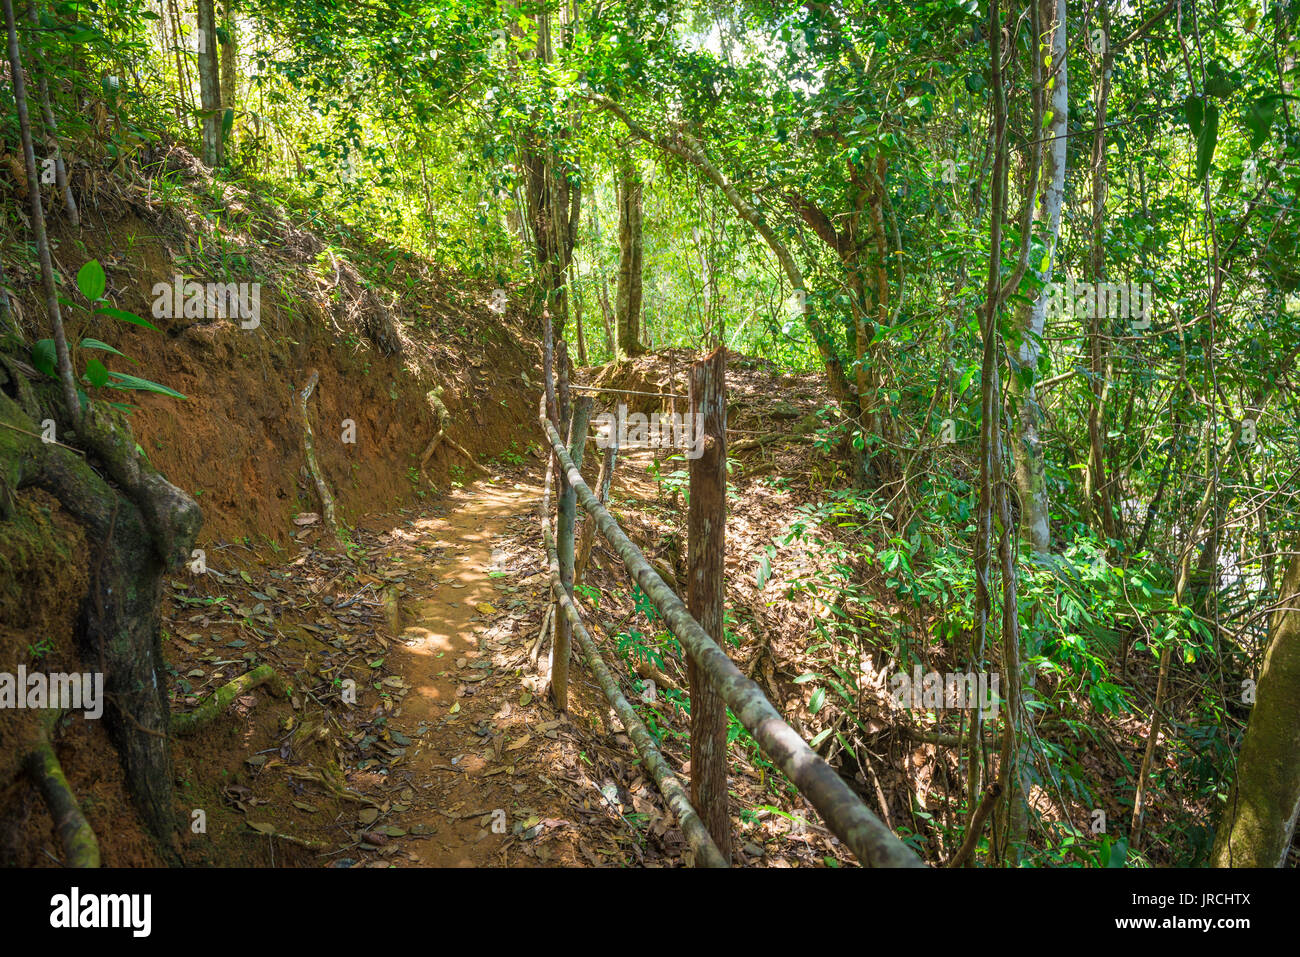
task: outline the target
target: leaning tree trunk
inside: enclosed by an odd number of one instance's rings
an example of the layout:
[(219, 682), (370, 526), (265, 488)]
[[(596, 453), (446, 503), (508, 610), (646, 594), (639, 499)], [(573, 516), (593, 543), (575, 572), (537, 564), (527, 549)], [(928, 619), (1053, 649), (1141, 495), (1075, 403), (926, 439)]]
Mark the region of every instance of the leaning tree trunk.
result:
[[(685, 130), (677, 129), (670, 134), (657, 134), (640, 125), (615, 101), (606, 96), (590, 94), (588, 99), (615, 115), (634, 136), (692, 164), (717, 188), (740, 217), (753, 226), (777, 258), (783, 272), (795, 290), (806, 290), (803, 274), (788, 245), (783, 241), (767, 215), (741, 195), (725, 174), (709, 157), (703, 143)], [(803, 321), (823, 361), (831, 393), (850, 417), (856, 418), (861, 412), (861, 400), (847, 378), (836, 341), (822, 323), (805, 294), (801, 312)]]
[[(167, 855), (173, 833), (172, 778), (167, 736), (168, 714), (157, 615), (163, 573), (187, 561), (203, 517), (193, 499), (164, 478), (143, 458), (127, 424), (104, 404), (80, 402), (65, 336), (37, 176), (34, 150), (12, 0), (3, 0), (19, 130), (30, 189), (31, 218), (49, 321), (55, 337), (58, 383), (43, 408), (28, 383), (0, 362), (0, 416), (12, 427), (3, 431), (11, 448), (0, 447), (0, 485), (14, 490), (31, 483), (49, 490), (88, 530), (95, 545), (90, 590), (78, 621), (84, 654), (104, 671), (108, 702), (108, 727), (124, 763), (129, 788), (148, 826)], [(62, 446), (42, 442), (35, 423), (52, 418), (63, 441), (73, 441), (88, 453), (83, 461)], [(9, 496), (0, 486), (0, 509)]]
[(1237, 775), (1217, 830), (1212, 860), (1215, 867), (1281, 867), (1295, 831), (1300, 805), (1300, 711), (1300, 555), (1293, 555), (1282, 584), (1280, 605), (1273, 618), (1272, 633), (1256, 691), (1256, 698), (1238, 756)]
[(619, 272), (615, 307), (617, 344), (620, 355), (627, 357), (641, 355), (644, 350), (640, 341), (640, 325), (643, 294), (642, 277), (643, 255), (643, 187), (630, 155), (623, 153), (618, 171), (619, 241)]

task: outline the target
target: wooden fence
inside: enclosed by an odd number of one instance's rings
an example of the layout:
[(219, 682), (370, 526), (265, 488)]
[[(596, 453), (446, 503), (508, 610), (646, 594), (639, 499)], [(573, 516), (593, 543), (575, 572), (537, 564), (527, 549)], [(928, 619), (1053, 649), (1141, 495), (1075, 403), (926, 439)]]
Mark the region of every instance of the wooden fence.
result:
[[(827, 825), (865, 866), (918, 867), (925, 865), (865, 805), (840, 776), (785, 722), (757, 685), (737, 668), (712, 635), (721, 636), (723, 629), (726, 453), (725, 350), (719, 349), (691, 367), (689, 398), (692, 425), (703, 415), (704, 435), (702, 454), (691, 460), (688, 526), (688, 605), (667, 585), (585, 482), (580, 472), (591, 409), (591, 398), (570, 400), (563, 341), (552, 350), (549, 320), (544, 337), (545, 392), (540, 402), (539, 420), (552, 454), (541, 511), (541, 527), (557, 609), (552, 647), (551, 691), (557, 707), (566, 711), (570, 638), (575, 635), (601, 687), (678, 820), (700, 866), (726, 866), (730, 856), (730, 826), (726, 782), (726, 707), (730, 707), (764, 752), (818, 811)], [(664, 759), (602, 657), (573, 600), (575, 506), (580, 505), (649, 598), (688, 655), (691, 731), (691, 795)], [(552, 536), (549, 501), (554, 474), (559, 486), (557, 517), (558, 541)], [(608, 475), (602, 474), (601, 493), (607, 491)]]

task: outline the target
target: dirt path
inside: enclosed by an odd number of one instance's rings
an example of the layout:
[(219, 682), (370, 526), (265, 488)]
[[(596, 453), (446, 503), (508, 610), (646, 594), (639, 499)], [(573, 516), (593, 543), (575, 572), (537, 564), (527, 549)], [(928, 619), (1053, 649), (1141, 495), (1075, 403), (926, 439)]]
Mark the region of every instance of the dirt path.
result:
[(603, 696), (576, 658), (571, 673), (569, 715), (558, 714), (548, 698), (549, 642), (531, 663), (549, 593), (537, 531), (538, 471), (536, 467), (502, 470), (410, 511), (370, 516), (353, 533), (354, 555), (344, 557), (317, 523), (297, 532), (298, 554), (248, 562), (243, 546), (212, 546), (218, 563), (202, 579), (175, 582), (168, 604), (169, 658), (176, 673), (175, 708), (193, 708), (202, 696), (256, 662), (267, 661), (293, 685), (291, 701), (260, 688), (245, 695), (200, 734), (178, 740), (174, 754), (185, 807), (206, 809), (207, 831), (186, 835), (186, 859), (194, 865), (377, 867), (478, 866), (631, 866), (680, 862), (684, 843)]
[(537, 738), (559, 739), (568, 721), (552, 710), (536, 677), (527, 673), (528, 653), (537, 632), (522, 625), (534, 596), (518, 582), (537, 573), (536, 555), (511, 551), (508, 525), (531, 516), (541, 490), (516, 483), (511, 486), (480, 484), (447, 497), (445, 516), (417, 519), (405, 553), (400, 541), (387, 547), (388, 561), (417, 559), (410, 551), (436, 549), (440, 558), (415, 565), (399, 605), (399, 632), (387, 664), (410, 689), (389, 725), (419, 742), (402, 774), (410, 792), (409, 811), (394, 816), (410, 836), (406, 866), (476, 866), (521, 863), (521, 856), (545, 863), (554, 857), (538, 840), (547, 829), (565, 826), (563, 796), (533, 768)]

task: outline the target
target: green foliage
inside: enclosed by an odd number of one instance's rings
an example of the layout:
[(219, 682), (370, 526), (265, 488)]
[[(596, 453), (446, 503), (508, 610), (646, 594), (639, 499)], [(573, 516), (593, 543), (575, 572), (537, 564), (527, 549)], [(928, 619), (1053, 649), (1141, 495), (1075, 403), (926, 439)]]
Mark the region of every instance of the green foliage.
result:
[[(388, 246), (357, 266), (367, 284), (419, 283), (418, 252), (463, 279), (467, 290), (497, 285), (521, 315), (540, 273), (535, 161), (580, 193), (565, 334), (577, 356), (579, 305), (591, 364), (614, 358), (601, 332), (619, 266), (617, 170), (629, 160), (644, 193), (645, 337), (653, 348), (721, 343), (770, 363), (773, 375), (840, 367), (850, 390), (824, 407), (805, 468), (765, 478), (767, 488), (801, 496), (785, 530), (752, 557), (753, 584), (814, 605), (796, 686), (820, 728), (812, 742), (829, 753), (858, 753), (865, 739), (863, 658), (891, 668), (934, 659), (995, 661), (990, 646), (972, 653), (979, 618), (974, 555), (982, 482), (977, 450), (986, 388), (979, 314), (987, 286), (992, 179), (988, 7), (973, 0), (831, 5), (620, 0), (567, 13), (474, 0), (416, 0), (382, 9), (334, 0), (249, 0), (238, 7), (239, 89), (220, 116), (229, 158), (205, 196), (195, 198), (164, 146), (176, 140), (198, 147), (188, 42), (140, 0), (41, 8), (39, 30), (22, 29), (29, 56), (54, 67), (51, 91), (61, 136), (82, 165), (137, 173), (156, 202), (200, 221), (181, 259), (187, 271), (258, 280), (243, 237), (264, 237), (290, 210), (320, 236), (319, 277), (331, 283), (339, 256), (362, 236)], [(1070, 14), (1067, 177), (1060, 236), (1022, 236), (1030, 162), (1052, 119), (1030, 86), (1046, 49), (1030, 17), (1008, 14), (1005, 82), (1011, 164), (1000, 277), (1029, 266), (994, 318), (1008, 488), (1022, 451), (1010, 446), (1023, 415), (1041, 410), (1042, 472), (1050, 509), (1050, 554), (1013, 553), (1024, 669), (1035, 681), (1027, 716), (1060, 723), (1067, 733), (1037, 736), (1028, 782), (1063, 803), (1129, 805), (1138, 770), (1113, 738), (1150, 719), (1149, 677), (1167, 648), (1182, 688), (1151, 783), (1157, 793), (1186, 795), (1160, 842), (1203, 861), (1207, 838), (1193, 818), (1221, 800), (1245, 711), (1225, 689), (1257, 670), (1281, 554), (1296, 541), (1300, 397), (1292, 382), (1300, 343), (1300, 139), (1296, 126), (1296, 4), (1199, 5), (1193, 23), (1124, 4)], [(132, 359), (77, 326), (106, 319), (156, 331), (152, 322), (109, 303), (110, 276), (92, 259), (76, 273), (77, 301), (67, 300), (74, 379), (96, 401), (118, 392), (180, 393), (121, 370)], [(1022, 317), (1042, 295), (1052, 283), (1122, 281), (1154, 290), (1147, 322), (1071, 308), (1028, 331)], [(1030, 862), (1108, 867), (1148, 863), (1119, 836), (1084, 835), (1062, 821), (1036, 823)], [(610, 100), (652, 139), (693, 142), (792, 259), (805, 300), (772, 247), (696, 165), (635, 135), (600, 99)], [(634, 620), (614, 636), (620, 658), (659, 666), (682, 651), (637, 590)], [(662, 510), (687, 498), (689, 473), (677, 454), (652, 465)], [(919, 851), (962, 838), (918, 806), (902, 827)], [(30, 363), (46, 376), (58, 374), (53, 340), (33, 342)], [(1102, 780), (1090, 754), (1113, 752), (1124, 781)], [(656, 736), (665, 733), (658, 709), (683, 704), (667, 695), (643, 709)], [(230, 201), (227, 180), (249, 186), (267, 205)], [(467, 326), (422, 315), (413, 321), (463, 338)], [(512, 444), (498, 461), (523, 467), (529, 454)], [(0, 137), (16, 143), (15, 119), (4, 110)], [(1096, 123), (1103, 79), (1108, 83), (1106, 123)], [(987, 613), (996, 622), (1003, 593), (995, 586)], [(1101, 450), (1100, 478), (1088, 465), (1094, 442)], [(734, 720), (731, 739), (753, 748)]]
[[(61, 298), (63, 306), (89, 314), (106, 316), (123, 322), (157, 330), (152, 324), (134, 314), (106, 305), (107, 278), (101, 264), (93, 258), (84, 264), (77, 274), (77, 287), (88, 302), (88, 306)], [(169, 387), (131, 374), (109, 370), (99, 358), (89, 357), (85, 360), (81, 380), (82, 384), (94, 389), (108, 388), (124, 391), (146, 391), (181, 399), (187, 398)], [(55, 341), (47, 338), (33, 342), (30, 355), (33, 366), (48, 377), (57, 378), (57, 359)], [(78, 351), (87, 349), (106, 352), (135, 362), (115, 348), (96, 338), (83, 337), (70, 352), (75, 369)], [(129, 411), (130, 407), (117, 402), (109, 402), (116, 408)], [(89, 401), (83, 392), (83, 401)]]

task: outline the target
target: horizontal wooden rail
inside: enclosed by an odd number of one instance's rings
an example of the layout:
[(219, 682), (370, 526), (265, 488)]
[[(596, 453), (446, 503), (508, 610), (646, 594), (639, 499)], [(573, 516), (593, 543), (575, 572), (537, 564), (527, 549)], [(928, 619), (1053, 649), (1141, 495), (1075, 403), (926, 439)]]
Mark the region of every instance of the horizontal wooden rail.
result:
[(681, 600), (652, 568), (636, 545), (632, 542), (586, 484), (543, 407), (538, 419), (578, 499), (624, 562), (629, 572), (659, 609), (673, 633), (765, 753), (815, 807), (831, 831), (841, 838), (862, 864), (873, 867), (921, 867), (926, 866), (863, 803), (831, 767), (781, 717), (756, 683), (746, 677), (691, 615)]
[(694, 851), (696, 866), (728, 867), (692, 804), (686, 789), (661, 754), (648, 730), (622, 692), (616, 679), (606, 664), (561, 581), (558, 556), (547, 516), (542, 512), (542, 533), (547, 553), (552, 591), (607, 699), (614, 708), (648, 769), (682, 828), (683, 834)]

